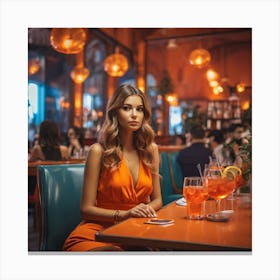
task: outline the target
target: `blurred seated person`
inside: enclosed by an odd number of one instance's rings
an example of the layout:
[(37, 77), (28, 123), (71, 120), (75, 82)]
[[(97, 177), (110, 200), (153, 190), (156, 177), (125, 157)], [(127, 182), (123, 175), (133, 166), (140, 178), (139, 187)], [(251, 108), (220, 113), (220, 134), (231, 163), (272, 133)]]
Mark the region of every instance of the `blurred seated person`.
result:
[(86, 158), (88, 154), (91, 146), (95, 143), (97, 142), (97, 138), (94, 136), (95, 134), (93, 130), (94, 129), (88, 128), (85, 130), (84, 137), (84, 155)]
[(243, 138), (242, 135), (244, 131), (243, 125), (241, 124), (232, 124), (229, 128), (229, 137), (225, 143), (225, 154), (227, 162), (227, 165), (232, 165), (230, 164), (236, 165), (240, 167), (242, 166), (242, 160), (240, 156), (239, 155), (239, 150), (240, 146), (248, 142), (247, 139)]
[(68, 153), (70, 158), (79, 158), (83, 157), (83, 145), (84, 147), (83, 138), (83, 133), (79, 128), (74, 126), (74, 127), (69, 128), (68, 133), (68, 138), (69, 142), (68, 147)]
[(199, 163), (203, 172), (205, 164), (209, 164), (209, 158), (212, 157), (212, 151), (205, 146), (205, 133), (204, 129), (200, 126), (196, 126), (191, 129), (191, 141), (190, 146), (183, 149), (179, 152), (177, 160), (181, 168), (182, 173), (184, 177), (196, 176), (200, 176), (197, 166)]
[(174, 145), (184, 146), (186, 143), (186, 139), (185, 135), (177, 134), (176, 136), (175, 134), (174, 141)]
[(38, 144), (35, 144), (31, 151), (29, 161), (46, 160), (53, 161), (68, 160), (69, 158), (68, 154), (68, 150), (66, 146), (60, 144), (60, 131), (58, 125), (54, 122), (50, 120), (45, 120), (40, 124), (39, 133), (39, 137)]
[(222, 130), (214, 129), (216, 130), (211, 130), (208, 135), (209, 142), (210, 146), (209, 148), (211, 149), (213, 154), (213, 158), (216, 158), (220, 164), (221, 166), (226, 165), (226, 161), (224, 153), (224, 141), (225, 143), (224, 135)]

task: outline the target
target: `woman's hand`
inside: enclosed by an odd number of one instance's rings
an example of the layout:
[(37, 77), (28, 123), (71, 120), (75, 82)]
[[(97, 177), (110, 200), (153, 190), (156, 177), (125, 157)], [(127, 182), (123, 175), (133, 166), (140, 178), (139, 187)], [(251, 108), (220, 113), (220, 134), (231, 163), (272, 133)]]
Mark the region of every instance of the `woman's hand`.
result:
[(128, 217), (157, 217), (156, 211), (148, 204), (141, 203), (128, 211)]
[(70, 144), (76, 148), (79, 149), (81, 148), (81, 146), (77, 138), (74, 138), (70, 139)]

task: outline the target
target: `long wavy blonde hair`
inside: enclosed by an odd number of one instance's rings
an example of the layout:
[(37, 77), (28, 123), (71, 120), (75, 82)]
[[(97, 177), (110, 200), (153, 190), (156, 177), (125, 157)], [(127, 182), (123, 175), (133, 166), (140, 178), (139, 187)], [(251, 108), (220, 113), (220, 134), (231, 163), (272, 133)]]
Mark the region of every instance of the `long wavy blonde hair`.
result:
[(140, 158), (148, 167), (152, 168), (153, 156), (153, 150), (151, 145), (154, 141), (154, 131), (150, 125), (151, 111), (150, 106), (146, 97), (141, 90), (138, 89), (129, 84), (124, 84), (117, 88), (107, 104), (106, 113), (106, 117), (102, 127), (99, 133), (98, 141), (102, 146), (104, 150), (103, 157), (103, 165), (108, 168), (116, 167), (121, 160), (122, 156), (122, 149), (119, 136), (118, 111), (123, 105), (126, 98), (133, 95), (137, 95), (141, 97), (143, 104), (144, 116), (141, 128), (134, 132), (134, 138), (133, 136), (134, 145), (138, 152)]

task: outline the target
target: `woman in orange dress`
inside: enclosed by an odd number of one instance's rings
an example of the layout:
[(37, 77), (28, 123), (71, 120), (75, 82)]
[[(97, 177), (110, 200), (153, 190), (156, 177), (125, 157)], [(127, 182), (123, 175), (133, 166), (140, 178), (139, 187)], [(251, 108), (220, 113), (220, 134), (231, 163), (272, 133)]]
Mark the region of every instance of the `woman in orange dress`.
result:
[(65, 241), (63, 250), (72, 251), (105, 251), (124, 250), (121, 246), (117, 244), (99, 242), (95, 240), (95, 233), (113, 224), (131, 217), (157, 217), (156, 212), (162, 205), (159, 177), (159, 155), (158, 148), (154, 141), (154, 133), (150, 125), (151, 112), (145, 96), (140, 90), (130, 85), (126, 84), (119, 87), (108, 102), (105, 121), (99, 133), (98, 143), (92, 144), (85, 167), (83, 189), (81, 204), (81, 213), (82, 221), (70, 234)]

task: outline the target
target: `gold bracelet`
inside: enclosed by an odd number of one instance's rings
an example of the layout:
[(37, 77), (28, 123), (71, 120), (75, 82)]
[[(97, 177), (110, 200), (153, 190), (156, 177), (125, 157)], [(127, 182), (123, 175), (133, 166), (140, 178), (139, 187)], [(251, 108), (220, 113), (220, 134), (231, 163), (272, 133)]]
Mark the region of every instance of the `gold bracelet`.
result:
[(117, 224), (120, 220), (119, 213), (120, 215), (120, 210), (116, 210), (114, 213), (114, 217), (113, 215), (114, 219), (114, 223)]

